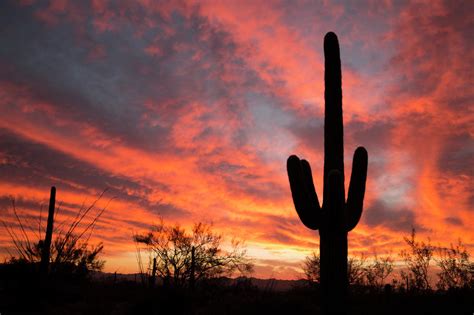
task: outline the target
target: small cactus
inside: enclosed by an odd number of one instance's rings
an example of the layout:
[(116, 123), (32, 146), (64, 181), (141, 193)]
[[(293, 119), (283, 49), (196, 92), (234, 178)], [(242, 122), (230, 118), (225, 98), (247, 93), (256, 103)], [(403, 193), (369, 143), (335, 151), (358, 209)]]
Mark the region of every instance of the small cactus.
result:
[(153, 258), (152, 269), (151, 274), (149, 280), (149, 287), (154, 289), (156, 280), (157, 264), (157, 258), (155, 257)]
[(50, 195), (49, 207), (47, 223), (47, 227), (42, 252), (40, 267), (40, 273), (44, 278), (48, 273), (50, 257), (50, 251), (52, 238), (54, 218), (55, 205), (56, 189), (53, 185), (51, 188)]
[(325, 99), (324, 152), (323, 203), (321, 207), (314, 187), (310, 165), (306, 160), (301, 160), (295, 155), (288, 157), (287, 168), (292, 195), (296, 210), (303, 224), (313, 230), (319, 230), (320, 238), (320, 275), (323, 309), (324, 313), (346, 313), (348, 280), (347, 275), (347, 233), (353, 229), (358, 223), (362, 213), (366, 182), (368, 158), (366, 148), (358, 147), (354, 154), (352, 171), (347, 200), (345, 200), (344, 173), (343, 130), (341, 73), (341, 66), (338, 40), (336, 34), (329, 32), (324, 39), (325, 71)]

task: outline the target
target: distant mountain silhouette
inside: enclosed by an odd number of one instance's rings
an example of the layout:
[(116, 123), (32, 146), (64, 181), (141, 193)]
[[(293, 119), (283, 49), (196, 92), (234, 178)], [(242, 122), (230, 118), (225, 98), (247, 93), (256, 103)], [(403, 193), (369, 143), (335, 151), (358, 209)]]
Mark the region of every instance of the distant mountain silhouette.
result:
[[(282, 292), (290, 290), (294, 288), (300, 287), (307, 286), (308, 281), (303, 279), (294, 280), (270, 279), (263, 279), (252, 277), (245, 278), (243, 277), (232, 278), (228, 277), (221, 277), (215, 280), (228, 285), (235, 285), (242, 281), (250, 281), (250, 284), (261, 290), (268, 290), (278, 292)], [(104, 280), (122, 282), (126, 281), (129, 282), (141, 282), (141, 275), (138, 273), (130, 273), (130, 274), (102, 272), (91, 272), (91, 278), (95, 280)], [(162, 284), (161, 279), (157, 278), (157, 285)]]

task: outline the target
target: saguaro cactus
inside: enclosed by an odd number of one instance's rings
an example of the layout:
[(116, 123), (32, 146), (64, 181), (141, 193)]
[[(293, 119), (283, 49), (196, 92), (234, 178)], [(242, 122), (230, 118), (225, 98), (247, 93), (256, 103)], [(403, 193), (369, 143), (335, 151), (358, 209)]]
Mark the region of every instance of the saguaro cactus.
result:
[(40, 266), (40, 271), (42, 276), (46, 276), (48, 272), (49, 263), (50, 257), (50, 250), (52, 238), (54, 218), (55, 202), (56, 193), (56, 189), (53, 185), (51, 188), (50, 194), (49, 209), (48, 213), (47, 226), (44, 243), (43, 245), (41, 261)]
[(344, 175), (344, 160), (341, 73), (341, 67), (338, 38), (334, 33), (328, 32), (324, 39), (325, 71), (325, 99), (324, 152), (323, 203), (321, 207), (314, 187), (310, 165), (306, 160), (301, 160), (295, 155), (288, 157), (287, 168), (292, 195), (296, 210), (303, 224), (313, 230), (319, 230), (320, 238), (320, 275), (323, 309), (327, 313), (342, 313), (346, 311), (346, 302), (348, 282), (347, 273), (347, 233), (357, 225), (362, 213), (367, 171), (368, 155), (364, 147), (358, 147), (354, 153), (352, 171), (347, 200), (345, 200)]

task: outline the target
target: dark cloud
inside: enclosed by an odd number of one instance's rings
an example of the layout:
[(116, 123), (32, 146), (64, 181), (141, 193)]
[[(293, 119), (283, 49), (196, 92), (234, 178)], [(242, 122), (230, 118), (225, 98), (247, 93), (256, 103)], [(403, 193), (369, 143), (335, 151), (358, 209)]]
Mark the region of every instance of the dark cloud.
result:
[(293, 228), (299, 228), (301, 225), (300, 221), (296, 214), (296, 212), (294, 212), (294, 216), (291, 218), (274, 215), (265, 215), (265, 219), (269, 224), (273, 226), (277, 226), (282, 229), (289, 232), (294, 232)]
[(443, 220), (447, 223), (451, 225), (462, 226), (463, 226), (463, 222), (460, 218), (456, 217), (447, 217)]
[(152, 207), (152, 213), (158, 216), (156, 217), (160, 216), (164, 218), (181, 219), (191, 214), (188, 210), (181, 208), (169, 203), (157, 203), (156, 205)]
[(468, 132), (458, 134), (452, 134), (444, 141), (444, 145), (438, 158), (438, 169), (446, 175), (450, 175), (459, 176), (464, 175), (470, 177), (472, 181), (474, 174), (474, 139)]
[[(254, 170), (256, 169), (235, 163), (225, 161), (215, 162), (205, 158), (201, 158), (198, 163), (199, 167), (208, 174), (213, 174), (223, 180), (229, 191), (236, 193), (254, 197), (254, 198), (262, 200), (266, 199), (271, 200), (279, 199), (287, 193), (286, 187), (284, 187), (270, 178), (262, 175), (260, 169)], [(258, 155), (255, 159), (259, 159)]]
[[(6, 213), (11, 211), (12, 213), (13, 211), (13, 204), (14, 202), (16, 208), (22, 208), (35, 209), (39, 210), (40, 205), (35, 201), (29, 199), (22, 196), (10, 196), (6, 194), (4, 195), (0, 195), (0, 212)], [(45, 196), (47, 196), (47, 191), (45, 191)], [(46, 197), (45, 200), (46, 202)]]
[(450, 197), (450, 191), (454, 188), (452, 183), (447, 179), (455, 177), (458, 186), (465, 186), (464, 194), (465, 198), (466, 209), (470, 210), (474, 209), (474, 191), (473, 187), (474, 177), (474, 139), (469, 133), (465, 132), (466, 133), (453, 134), (444, 139), (437, 161), (437, 167), (440, 173), (440, 177), (443, 179), (437, 183), (437, 189), (441, 197), (445, 198)]
[(283, 233), (279, 231), (270, 231), (266, 233), (265, 234), (265, 238), (272, 241), (279, 243), (288, 244), (295, 244), (297, 243), (294, 238), (290, 237), (286, 234)]
[(225, 180), (230, 189), (236, 192), (243, 193), (244, 195), (251, 196), (258, 200), (274, 200), (279, 199), (287, 193), (287, 190), (278, 183), (275, 182), (270, 179), (268, 180), (262, 180), (256, 181), (251, 179), (247, 176), (254, 177), (250, 172), (246, 173), (242, 173), (238, 176), (226, 177)]
[[(50, 148), (42, 144), (36, 143), (11, 133), (4, 129), (0, 129), (0, 152), (5, 160), (0, 166), (2, 170), (0, 178), (29, 186), (49, 186), (59, 181), (70, 190), (76, 188), (67, 183), (70, 182), (99, 191), (109, 187), (112, 189), (112, 193), (116, 192), (114, 187), (126, 187), (132, 190), (147, 190), (143, 186), (133, 181), (117, 175), (107, 173), (86, 162), (81, 161), (61, 152)], [(155, 183), (163, 189), (167, 189), (165, 184)]]
[(468, 196), (468, 200), (467, 205), (469, 210), (474, 211), (474, 188), (471, 188), (469, 191)]
[(412, 228), (416, 228), (418, 232), (424, 230), (423, 227), (418, 225), (416, 221), (416, 216), (414, 211), (405, 208), (397, 209), (392, 208), (382, 201), (376, 200), (365, 210), (363, 215), (364, 221), (369, 227), (382, 226), (388, 229), (398, 232), (410, 232)]
[(355, 146), (363, 146), (370, 152), (378, 152), (388, 149), (386, 148), (390, 145), (390, 141), (392, 137), (392, 133), (395, 127), (394, 123), (389, 121), (377, 120), (367, 123), (360, 121), (354, 120), (345, 125), (345, 133), (352, 136), (352, 140)]
[(319, 118), (317, 119), (308, 119), (300, 120), (296, 123), (291, 125), (288, 127), (291, 133), (296, 136), (299, 142), (306, 147), (313, 148), (317, 151), (324, 149), (324, 118)]

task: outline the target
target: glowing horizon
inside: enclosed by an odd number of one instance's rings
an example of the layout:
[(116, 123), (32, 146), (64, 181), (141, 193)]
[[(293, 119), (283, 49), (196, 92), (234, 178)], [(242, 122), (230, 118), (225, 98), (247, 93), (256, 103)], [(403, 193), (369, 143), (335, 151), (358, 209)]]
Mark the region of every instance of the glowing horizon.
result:
[[(105, 200), (114, 197), (99, 223), (93, 242), (104, 241), (105, 271), (137, 272), (132, 233), (144, 230), (161, 216), (167, 221), (189, 227), (196, 221), (212, 222), (216, 231), (246, 241), (249, 255), (256, 259), (256, 277), (290, 279), (298, 278), (303, 258), (318, 247), (319, 233), (306, 229), (299, 221), (292, 203), (286, 171), (286, 158), (293, 153), (310, 160), (318, 194), (322, 197), (324, 94), (322, 38), (327, 31), (334, 31), (339, 37), (342, 61), (346, 183), (347, 188), (354, 149), (362, 144), (369, 152), (367, 192), (361, 222), (349, 235), (349, 253), (397, 253), (413, 226), (421, 238), (431, 237), (432, 243), (448, 245), (461, 238), (471, 252), (474, 248), (474, 232), (468, 227), (474, 218), (474, 152), (473, 73), (472, 2), (425, 2), (374, 1), (360, 2), (252, 1), (138, 1), (134, 2), (45, 0), (4, 1), (0, 7), (5, 16), (0, 23), (3, 42), (0, 48), (0, 188), (0, 210), (5, 221), (14, 222), (7, 198), (13, 195), (23, 214), (33, 217), (39, 213), (39, 204), (47, 202), (50, 185), (54, 185), (65, 209), (74, 209), (108, 188)], [(10, 243), (7, 233), (0, 233), (0, 257), (6, 257)]]

